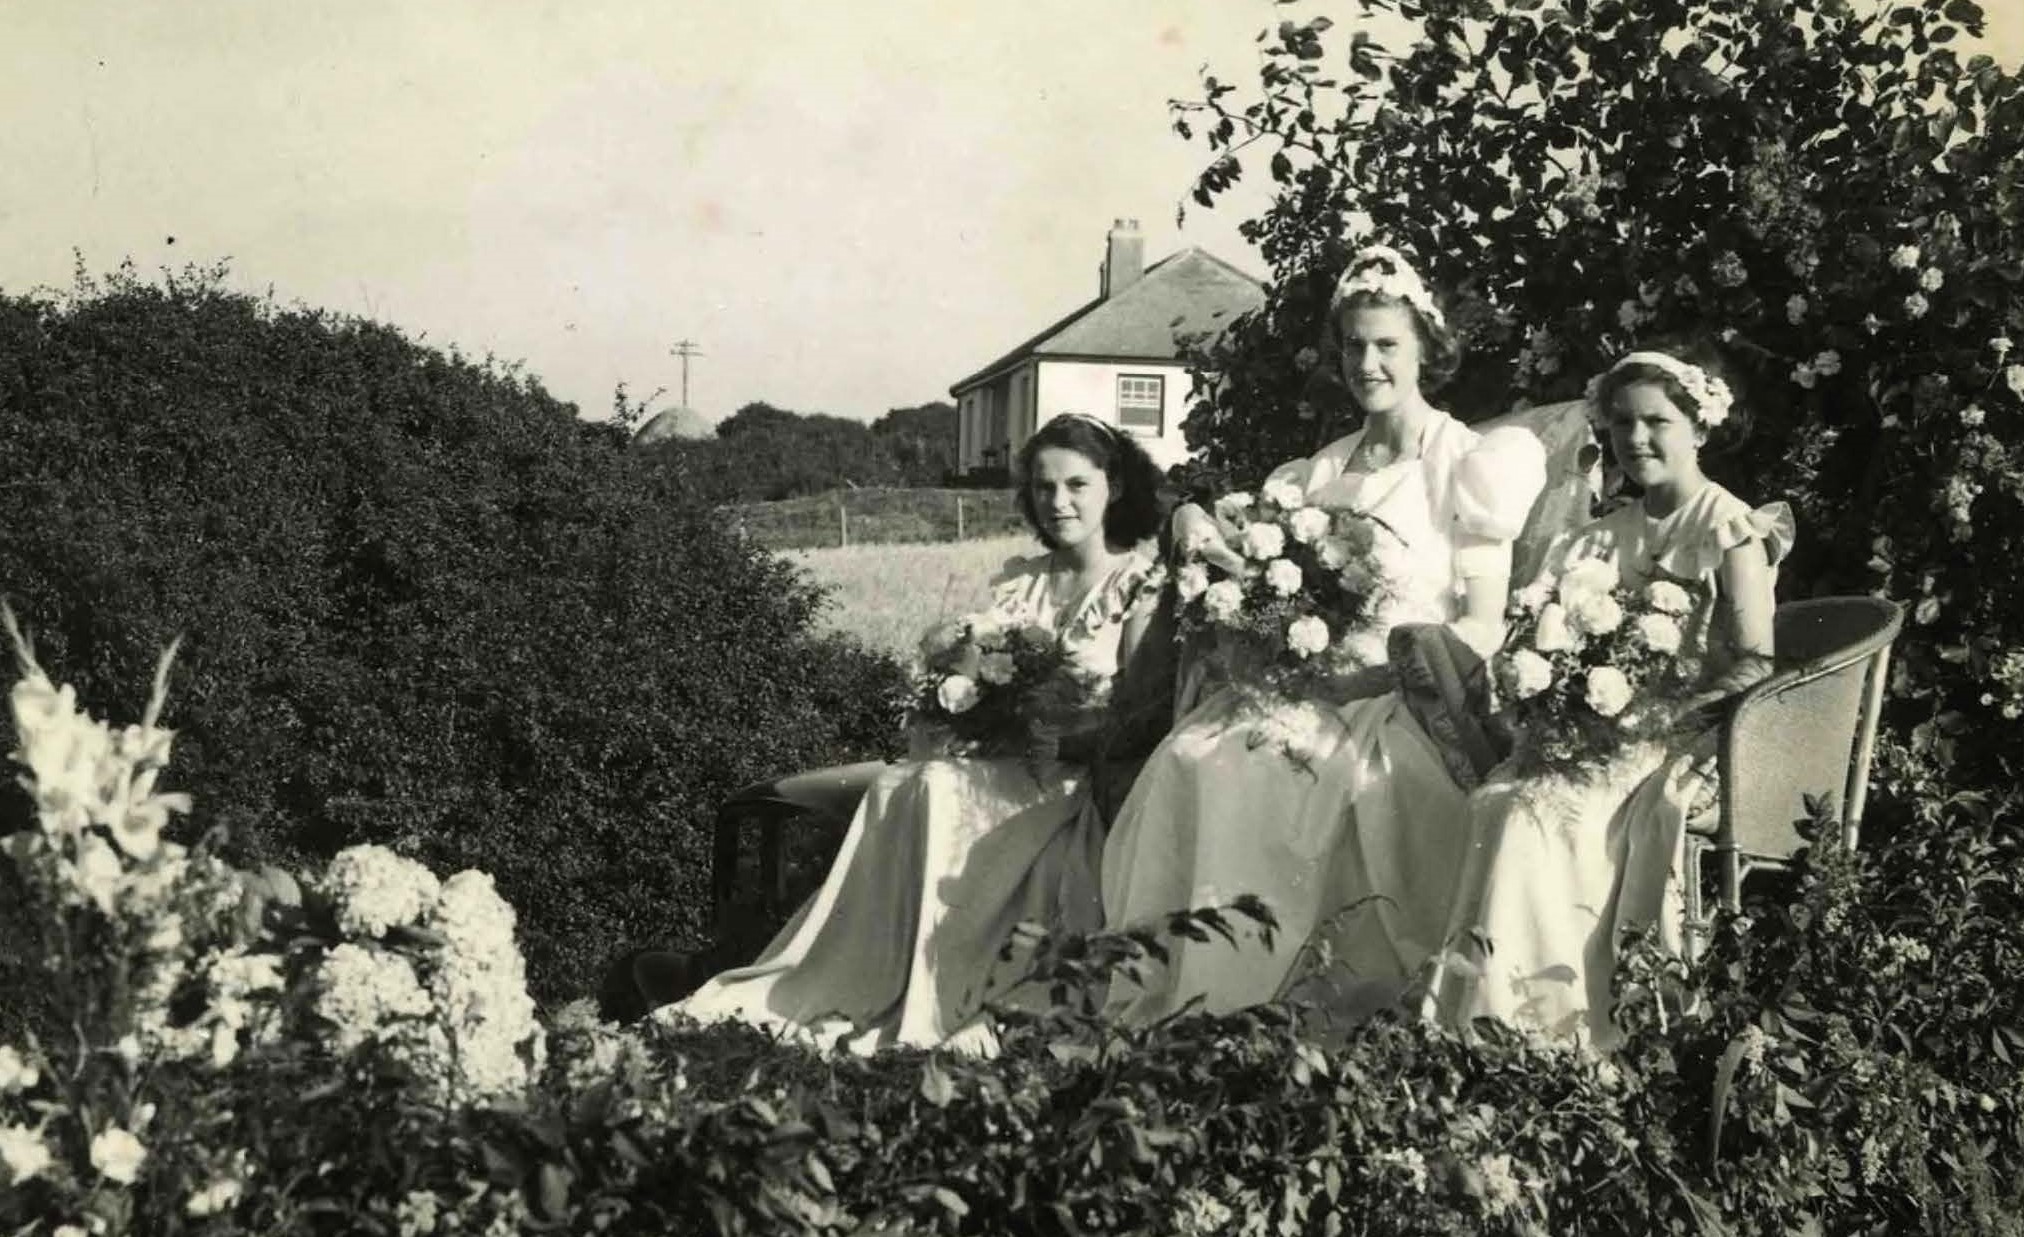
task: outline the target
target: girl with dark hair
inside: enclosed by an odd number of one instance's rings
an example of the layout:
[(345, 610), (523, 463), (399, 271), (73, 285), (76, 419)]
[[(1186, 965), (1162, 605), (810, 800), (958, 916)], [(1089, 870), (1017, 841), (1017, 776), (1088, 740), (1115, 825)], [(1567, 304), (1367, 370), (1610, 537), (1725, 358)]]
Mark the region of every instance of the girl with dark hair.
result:
[[(1060, 734), (1057, 759), (927, 756), (889, 767), (861, 802), (825, 882), (752, 965), (721, 974), (665, 1013), (707, 1020), (734, 1018), (830, 1045), (844, 1043), (861, 1052), (895, 1044), (989, 1050), (995, 1042), (983, 1006), (1004, 996), (1022, 968), (997, 957), (1019, 922), (1032, 920), (1075, 932), (1096, 928), (1101, 912), (1097, 870), (1104, 827), (1092, 801), (1090, 767), (1103, 751), (1106, 716), (1099, 708)], [(1018, 456), (1018, 505), (1044, 552), (1012, 559), (994, 583), (989, 617), (1013, 632), (1038, 626), (1055, 634), (1076, 678), (1100, 699), (1143, 640), (1164, 575), (1142, 541), (1158, 527), (1158, 473), (1143, 449), (1122, 431), (1076, 413), (1051, 419), (1030, 438)]]
[(1432, 985), (1445, 1015), (1456, 1022), (1488, 1016), (1607, 1049), (1620, 1037), (1612, 1021), (1612, 980), (1622, 933), (1654, 928), (1674, 950), (1682, 944), (1681, 854), (1686, 818), (1707, 782), (1703, 766), (1712, 758), (1711, 707), (1772, 672), (1775, 571), (1794, 539), (1793, 516), (1784, 502), (1753, 508), (1702, 473), (1700, 455), (1712, 438), (1735, 431), (1741, 415), (1720, 372), (1661, 350), (1642, 350), (1625, 355), (1590, 385), (1590, 417), (1638, 498), (1571, 534), (1549, 551), (1539, 588), (1549, 590), (1576, 566), (1638, 588), (1671, 588), (1679, 620), (1643, 630), (1651, 646), (1703, 667), (1696, 693), (1675, 707), (1677, 740), (1632, 743), (1587, 777), (1494, 775), (1471, 797), (1469, 822), (1474, 841), (1454, 909), (1452, 946), (1469, 960)]
[[(1138, 985), (1120, 983), (1111, 991), (1111, 1011), (1135, 1021), (1158, 1018), (1197, 998), (1216, 1014), (1286, 995), (1302, 977), (1294, 966), (1311, 940), (1371, 983), (1370, 991), (1305, 992), (1351, 1016), (1399, 998), (1409, 977), (1438, 946), (1466, 838), (1456, 826), (1467, 794), (1396, 688), (1388, 657), (1389, 635), (1403, 625), (1423, 625), (1485, 657), (1501, 642), (1513, 543), (1546, 479), (1540, 441), (1521, 428), (1480, 435), (1428, 402), (1423, 386), (1453, 369), (1456, 347), (1431, 292), (1397, 251), (1374, 245), (1356, 253), (1338, 281), (1326, 332), (1363, 425), (1311, 457), (1281, 466), (1264, 483), (1311, 506), (1363, 512), (1381, 523), (1376, 554), (1391, 591), (1373, 624), (1348, 636), (1346, 650), (1367, 666), (1324, 697), (1276, 704), (1261, 725), (1233, 691), (1208, 691), (1147, 761), (1113, 826), (1103, 858), (1105, 918), (1118, 927), (1251, 893), (1265, 899), (1280, 924), (1277, 944), (1171, 941), (1171, 962)], [(1192, 504), (1176, 511), (1173, 536), (1179, 553), (1238, 574), (1249, 570), (1214, 515)], [(1193, 588), (1205, 575), (1176, 572), (1177, 587)], [(1281, 742), (1259, 742), (1261, 729)]]

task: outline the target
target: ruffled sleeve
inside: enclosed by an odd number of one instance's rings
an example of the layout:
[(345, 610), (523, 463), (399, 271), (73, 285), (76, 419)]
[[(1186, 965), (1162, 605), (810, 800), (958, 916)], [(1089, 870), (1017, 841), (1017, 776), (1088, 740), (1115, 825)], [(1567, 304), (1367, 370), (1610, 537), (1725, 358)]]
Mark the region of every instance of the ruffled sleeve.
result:
[(1456, 526), (1455, 566), (1457, 577), (1467, 578), (1510, 573), (1512, 542), (1524, 528), (1530, 510), (1546, 483), (1546, 456), (1538, 437), (1518, 426), (1501, 427), (1481, 437), (1455, 464), (1449, 482), (1449, 498)]
[(1726, 490), (1711, 484), (1705, 489), (1706, 502), (1689, 527), (1684, 525), (1656, 560), (1660, 569), (1681, 578), (1700, 579), (1710, 577), (1719, 569), (1723, 556), (1737, 547), (1755, 542), (1762, 544), (1774, 571), (1789, 553), (1797, 531), (1791, 507), (1782, 500), (1754, 508)]
[(1008, 559), (990, 582), (991, 609), (1010, 615), (1020, 615), (1033, 608), (1037, 590), (1045, 587), (1045, 555), (1014, 555)]

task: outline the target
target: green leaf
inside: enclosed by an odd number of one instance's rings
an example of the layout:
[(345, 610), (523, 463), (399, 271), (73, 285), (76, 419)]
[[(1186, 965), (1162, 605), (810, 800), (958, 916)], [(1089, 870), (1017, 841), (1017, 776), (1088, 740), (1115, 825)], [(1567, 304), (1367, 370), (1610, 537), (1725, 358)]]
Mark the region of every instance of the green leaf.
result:
[(542, 1214), (550, 1220), (561, 1222), (567, 1218), (569, 1209), (569, 1195), (573, 1176), (565, 1166), (547, 1161), (540, 1168), (538, 1205)]

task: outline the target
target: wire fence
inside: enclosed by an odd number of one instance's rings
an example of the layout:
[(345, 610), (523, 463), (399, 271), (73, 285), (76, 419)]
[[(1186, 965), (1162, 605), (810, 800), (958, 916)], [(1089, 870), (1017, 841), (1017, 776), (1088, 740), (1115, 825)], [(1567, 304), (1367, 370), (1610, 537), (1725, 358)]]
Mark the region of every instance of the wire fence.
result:
[(772, 550), (803, 549), (869, 544), (934, 543), (999, 537), (1024, 530), (1011, 490), (957, 489), (867, 489), (834, 490), (800, 498), (735, 506), (726, 511), (746, 535)]

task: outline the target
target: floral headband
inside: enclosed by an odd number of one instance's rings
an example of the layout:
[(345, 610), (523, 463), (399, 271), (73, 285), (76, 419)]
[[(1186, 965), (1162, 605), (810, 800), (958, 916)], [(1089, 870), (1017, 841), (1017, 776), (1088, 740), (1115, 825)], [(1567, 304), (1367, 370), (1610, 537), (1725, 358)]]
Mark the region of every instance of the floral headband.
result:
[(1691, 413), (1693, 420), (1707, 428), (1719, 426), (1727, 419), (1733, 404), (1733, 396), (1729, 387), (1721, 378), (1711, 375), (1701, 368), (1662, 352), (1650, 351), (1634, 351), (1624, 355), (1602, 374), (1590, 379), (1585, 391), (1591, 419), (1599, 422), (1605, 413), (1597, 401), (1607, 377), (1632, 366), (1640, 366), (1659, 370), (1675, 380), (1693, 406)]
[(1332, 314), (1357, 294), (1367, 294), (1390, 300), (1406, 302), (1435, 325), (1445, 325), (1445, 320), (1430, 291), (1419, 275), (1396, 249), (1383, 245), (1370, 245), (1361, 249), (1352, 257), (1336, 287), (1329, 306)]

